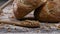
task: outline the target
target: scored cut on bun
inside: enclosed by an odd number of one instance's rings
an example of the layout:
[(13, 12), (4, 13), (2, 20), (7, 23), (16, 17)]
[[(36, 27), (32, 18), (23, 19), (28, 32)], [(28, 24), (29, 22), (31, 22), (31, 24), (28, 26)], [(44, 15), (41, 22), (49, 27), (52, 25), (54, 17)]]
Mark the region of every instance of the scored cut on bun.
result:
[(28, 14), (33, 10), (37, 8), (42, 4), (47, 1), (45, 0), (41, 1), (43, 0), (14, 0), (13, 5), (13, 10), (14, 14), (17, 19), (21, 19), (22, 18)]
[(46, 3), (42, 6), (41, 6), (35, 10), (34, 14), (35, 18), (36, 18), (41, 21), (46, 22), (60, 22), (60, 0), (48, 0), (47, 3)]

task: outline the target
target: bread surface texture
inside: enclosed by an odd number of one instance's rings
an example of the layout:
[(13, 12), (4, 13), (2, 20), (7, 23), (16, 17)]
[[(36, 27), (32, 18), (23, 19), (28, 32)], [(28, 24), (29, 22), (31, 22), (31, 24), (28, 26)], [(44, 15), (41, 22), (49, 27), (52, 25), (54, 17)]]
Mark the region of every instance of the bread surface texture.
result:
[(40, 21), (47, 22), (60, 22), (60, 0), (48, 0), (47, 3), (44, 3), (46, 4), (40, 7), (35, 10), (35, 14), (34, 14), (36, 18), (40, 20)]
[(39, 7), (40, 5), (46, 1), (46, 0), (45, 1), (39, 0), (14, 0), (13, 5), (13, 10), (14, 14), (17, 19), (21, 19), (22, 18), (31, 12), (35, 9)]

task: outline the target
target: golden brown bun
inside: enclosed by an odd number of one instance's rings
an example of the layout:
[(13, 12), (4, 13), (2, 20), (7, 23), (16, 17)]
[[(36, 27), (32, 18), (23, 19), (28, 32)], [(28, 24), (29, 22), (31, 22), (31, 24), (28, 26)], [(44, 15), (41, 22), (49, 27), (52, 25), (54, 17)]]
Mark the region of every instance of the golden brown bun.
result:
[(35, 9), (45, 2), (46, 1), (36, 0), (14, 0), (13, 5), (13, 11), (16, 18), (19, 19), (23, 18), (25, 16), (33, 10)]
[(48, 2), (44, 5), (40, 7), (35, 10), (35, 14), (34, 15), (36, 16), (34, 17), (40, 20), (40, 21), (47, 22), (60, 22), (60, 0), (52, 0), (50, 1), (46, 1)]

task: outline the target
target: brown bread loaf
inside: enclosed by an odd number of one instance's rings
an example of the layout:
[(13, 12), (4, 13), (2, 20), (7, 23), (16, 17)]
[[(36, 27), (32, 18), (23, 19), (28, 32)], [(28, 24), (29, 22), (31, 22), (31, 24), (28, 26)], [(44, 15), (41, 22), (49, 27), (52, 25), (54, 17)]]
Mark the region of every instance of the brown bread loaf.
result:
[(34, 12), (35, 18), (36, 18), (40, 20), (40, 21), (47, 22), (60, 22), (60, 0), (48, 0), (46, 4), (42, 6), (41, 6), (35, 10), (35, 14)]
[(33, 10), (35, 9), (45, 2), (47, 1), (45, 0), (14, 0), (13, 5), (13, 11), (16, 18), (19, 19), (23, 18), (25, 16)]

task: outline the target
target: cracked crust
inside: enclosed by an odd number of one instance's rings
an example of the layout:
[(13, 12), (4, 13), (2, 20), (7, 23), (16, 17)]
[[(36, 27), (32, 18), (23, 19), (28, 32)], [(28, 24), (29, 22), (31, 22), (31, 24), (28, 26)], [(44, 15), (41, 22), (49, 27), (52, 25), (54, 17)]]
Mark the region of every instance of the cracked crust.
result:
[(46, 0), (45, 1), (37, 0), (14, 0), (13, 6), (13, 10), (14, 14), (17, 19), (20, 19), (27, 15), (28, 13), (32, 12), (32, 10), (36, 9), (38, 7), (46, 1)]

